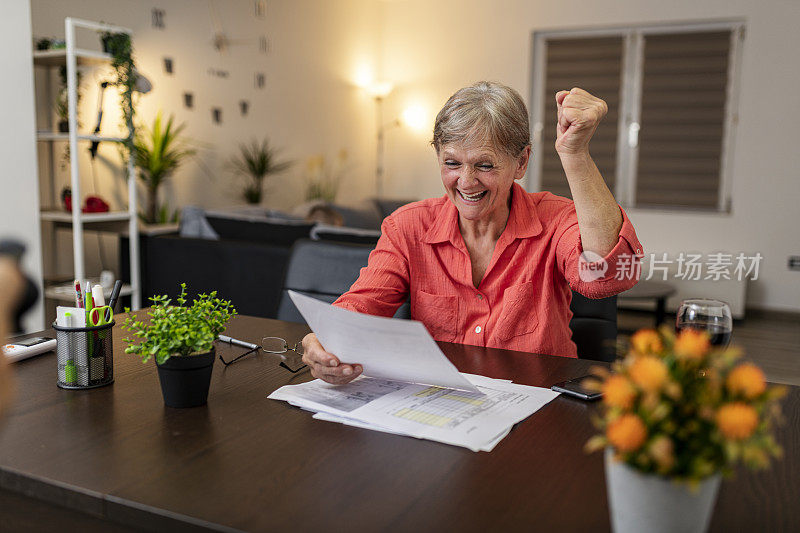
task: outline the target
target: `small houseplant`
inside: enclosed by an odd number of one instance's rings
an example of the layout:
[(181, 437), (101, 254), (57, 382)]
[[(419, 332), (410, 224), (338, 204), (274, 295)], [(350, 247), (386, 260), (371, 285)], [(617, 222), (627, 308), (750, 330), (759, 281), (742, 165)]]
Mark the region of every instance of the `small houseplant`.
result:
[(348, 154), (346, 150), (340, 150), (333, 165), (329, 165), (323, 155), (319, 155), (311, 157), (306, 161), (305, 184), (305, 192), (304, 197), (306, 201), (311, 201), (319, 199), (329, 203), (334, 203), (347, 166), (348, 158)]
[(737, 348), (712, 348), (705, 332), (685, 329), (677, 336), (666, 327), (658, 331), (642, 330), (633, 335), (628, 356), (614, 365), (612, 374), (602, 368), (595, 371), (603, 381), (589, 381), (586, 385), (603, 391), (604, 415), (595, 422), (604, 431), (587, 442), (588, 451), (606, 448), (606, 476), (612, 525), (615, 531), (705, 531), (709, 523), (721, 477), (730, 474), (734, 465), (740, 462), (755, 468), (767, 468), (771, 457), (779, 457), (782, 451), (773, 438), (772, 428), (780, 418), (778, 400), (786, 392), (784, 387), (767, 387), (762, 371), (755, 364), (739, 361), (742, 352)]
[(133, 148), (134, 163), (139, 171), (139, 177), (145, 185), (147, 193), (147, 199), (146, 210), (143, 218), (146, 223), (154, 224), (165, 221), (159, 220), (158, 191), (161, 186), (185, 161), (196, 153), (195, 149), (190, 148), (181, 134), (185, 128), (185, 124), (175, 125), (173, 115), (164, 122), (160, 110), (156, 116), (151, 127), (138, 129), (134, 139)]
[(186, 284), (182, 283), (176, 306), (166, 295), (151, 297), (152, 305), (147, 314), (147, 322), (129, 313), (122, 327), (136, 337), (122, 339), (129, 344), (125, 353), (139, 355), (144, 363), (153, 357), (156, 361), (164, 402), (169, 407), (192, 407), (206, 404), (215, 355), (213, 343), (224, 330), (227, 323), (236, 312), (230, 301), (216, 298), (216, 291), (198, 295), (191, 304), (187, 305)]
[(235, 173), (246, 179), (242, 194), (246, 202), (252, 204), (257, 204), (261, 203), (266, 178), (270, 175), (279, 173), (290, 167), (290, 161), (277, 161), (277, 150), (269, 146), (267, 138), (260, 141), (253, 139), (250, 143), (243, 143), (239, 145), (239, 154), (230, 160), (229, 165)]

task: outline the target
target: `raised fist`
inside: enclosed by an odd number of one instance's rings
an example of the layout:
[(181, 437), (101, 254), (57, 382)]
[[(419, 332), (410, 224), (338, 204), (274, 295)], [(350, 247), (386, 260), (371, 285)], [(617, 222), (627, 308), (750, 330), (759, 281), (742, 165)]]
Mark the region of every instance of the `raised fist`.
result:
[(600, 122), (607, 114), (608, 106), (603, 100), (595, 97), (583, 89), (575, 87), (568, 91), (559, 91), (556, 95), (556, 99), (558, 111), (557, 136), (555, 144), (555, 148), (560, 155), (569, 155), (587, 153), (589, 142)]

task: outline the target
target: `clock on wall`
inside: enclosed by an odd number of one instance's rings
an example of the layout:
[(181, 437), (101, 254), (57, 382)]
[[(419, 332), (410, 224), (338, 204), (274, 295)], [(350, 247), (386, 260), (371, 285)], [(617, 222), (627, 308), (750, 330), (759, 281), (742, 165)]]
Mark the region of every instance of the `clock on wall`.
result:
[[(230, 80), (241, 77), (231, 75), (230, 57), (243, 52), (252, 52), (265, 57), (270, 53), (271, 43), (267, 36), (263, 34), (255, 37), (245, 37), (229, 34), (219, 13), (224, 10), (229, 14), (232, 10), (229, 3), (221, 0), (208, 0), (208, 16), (211, 33), (210, 37), (205, 43), (209, 51), (205, 56), (213, 58), (215, 64), (206, 68), (206, 75), (221, 80)], [(241, 15), (263, 20), (266, 15), (266, 0), (253, 0), (253, 11)], [(247, 116), (252, 107), (246, 98), (238, 97), (230, 104), (229, 108), (237, 108), (241, 116)], [(164, 29), (165, 9), (153, 8), (150, 13), (153, 26), (160, 29)], [(252, 76), (254, 88), (263, 89), (266, 85), (266, 74), (255, 68), (248, 76)], [(194, 92), (184, 91), (183, 96), (184, 108), (193, 110), (201, 95), (196, 98)], [(221, 124), (223, 115), (222, 111), (224, 106), (214, 103), (210, 109), (213, 124)], [(170, 75), (174, 74), (178, 58), (165, 57), (163, 60), (164, 72)]]
[[(209, 15), (211, 23), (212, 35), (210, 41), (211, 46), (216, 53), (217, 60), (224, 60), (228, 55), (236, 53), (241, 49), (245, 50), (249, 47), (253, 47), (262, 55), (267, 55), (270, 50), (270, 44), (268, 38), (264, 35), (254, 38), (233, 38), (225, 29), (219, 13), (218, 3), (214, 0), (209, 0)], [(264, 89), (266, 82), (266, 78), (263, 72), (253, 72), (255, 89)], [(209, 68), (208, 73), (215, 77), (225, 79), (231, 78), (227, 69), (218, 68)], [(261, 19), (265, 16), (266, 2), (255, 0), (254, 16)], [(247, 116), (250, 105), (244, 100), (239, 100), (240, 116)], [(214, 108), (211, 113), (215, 123), (222, 123), (221, 112), (219, 108)]]

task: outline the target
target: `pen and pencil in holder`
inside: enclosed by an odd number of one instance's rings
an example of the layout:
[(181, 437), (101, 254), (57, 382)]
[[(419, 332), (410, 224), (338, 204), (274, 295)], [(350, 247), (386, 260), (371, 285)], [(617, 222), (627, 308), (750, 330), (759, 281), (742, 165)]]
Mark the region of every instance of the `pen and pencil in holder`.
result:
[(112, 329), (116, 322), (112, 319), (111, 321), (87, 327), (65, 327), (54, 323), (53, 327), (57, 337), (58, 387), (66, 389), (88, 389), (108, 385), (114, 381), (113, 370), (113, 342)]

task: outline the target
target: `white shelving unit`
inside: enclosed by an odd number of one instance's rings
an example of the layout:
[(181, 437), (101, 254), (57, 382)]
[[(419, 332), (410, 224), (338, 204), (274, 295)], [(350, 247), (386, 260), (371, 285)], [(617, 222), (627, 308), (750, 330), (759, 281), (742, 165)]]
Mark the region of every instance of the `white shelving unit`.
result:
[[(79, 143), (94, 142), (123, 142), (125, 138), (78, 133), (77, 106), (77, 67), (93, 67), (111, 64), (111, 54), (90, 50), (76, 48), (76, 29), (98, 32), (125, 33), (132, 36), (132, 31), (126, 28), (68, 17), (65, 21), (65, 49), (37, 51), (33, 54), (34, 65), (47, 68), (67, 66), (68, 133), (37, 132), (37, 141), (49, 144), (50, 171), (54, 172), (54, 157), (53, 142), (68, 141), (70, 149), (70, 159), (69, 163), (73, 208), (72, 212), (52, 210), (43, 210), (40, 215), (42, 222), (54, 224), (53, 235), (56, 229), (71, 229), (73, 239), (74, 279), (86, 280), (84, 249), (84, 230), (111, 232), (119, 233), (125, 230), (132, 236), (138, 236), (136, 177), (133, 161), (129, 158), (127, 169), (128, 185), (128, 210), (102, 213), (82, 213), (80, 208), (82, 203), (78, 157)], [(133, 309), (141, 308), (139, 260), (139, 239), (129, 237), (130, 283), (123, 285), (121, 295), (131, 295)], [(45, 287), (45, 296), (56, 300), (69, 301), (74, 300), (74, 289), (71, 281), (65, 285), (51, 285)], [(51, 175), (50, 186), (54, 188), (54, 180)], [(51, 200), (55, 197), (54, 191), (51, 191)]]

